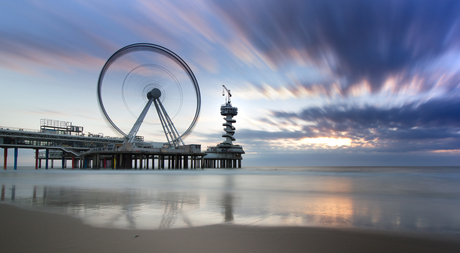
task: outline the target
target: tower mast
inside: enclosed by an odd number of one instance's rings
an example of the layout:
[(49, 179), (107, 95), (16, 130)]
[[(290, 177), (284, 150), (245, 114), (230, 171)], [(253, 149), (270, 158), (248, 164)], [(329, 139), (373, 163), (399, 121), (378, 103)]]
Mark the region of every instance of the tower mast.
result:
[[(227, 122), (223, 123), (224, 129), (223, 129), (226, 133), (221, 136), (227, 139), (222, 143), (220, 144), (227, 145), (233, 145), (233, 143), (232, 142), (236, 140), (233, 136), (235, 133), (235, 128), (232, 124), (237, 122), (232, 118), (238, 114), (238, 108), (231, 105), (231, 101), (230, 99), (232, 95), (231, 96), (230, 90), (229, 90), (224, 86), (226, 85), (222, 85), (224, 89), (227, 93), (227, 97), (226, 102), (225, 104), (221, 106), (221, 115), (226, 117), (223, 119)], [(225, 96), (224, 92), (223, 95)]]

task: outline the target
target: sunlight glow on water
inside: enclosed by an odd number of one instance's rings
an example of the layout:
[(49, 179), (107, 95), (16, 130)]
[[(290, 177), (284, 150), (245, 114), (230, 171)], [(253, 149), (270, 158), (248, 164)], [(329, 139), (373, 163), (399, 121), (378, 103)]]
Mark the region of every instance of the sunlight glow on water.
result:
[(460, 219), (460, 168), (409, 168), (335, 167), (255, 168), (236, 170), (154, 171), (71, 170), (24, 170), (0, 172), (1, 202), (29, 209), (65, 214), (80, 218), (90, 226), (126, 229), (156, 229), (198, 226), (225, 223), (268, 226), (315, 226), (443, 233), (460, 233)]

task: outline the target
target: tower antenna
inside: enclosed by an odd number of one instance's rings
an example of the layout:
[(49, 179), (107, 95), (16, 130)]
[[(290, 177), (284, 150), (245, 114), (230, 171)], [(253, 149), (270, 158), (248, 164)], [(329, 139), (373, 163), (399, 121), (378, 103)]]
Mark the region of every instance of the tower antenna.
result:
[(231, 99), (230, 99), (232, 96), (230, 90), (229, 90), (224, 86), (226, 85), (222, 85), (223, 89), (224, 89), (222, 95), (225, 96), (225, 92), (224, 92), (225, 90), (227, 94), (226, 103), (230, 103), (231, 105)]

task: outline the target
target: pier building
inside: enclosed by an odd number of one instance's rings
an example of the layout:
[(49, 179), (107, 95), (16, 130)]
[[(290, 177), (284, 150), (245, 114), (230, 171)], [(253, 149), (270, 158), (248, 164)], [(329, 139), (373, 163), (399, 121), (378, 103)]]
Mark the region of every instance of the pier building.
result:
[(232, 125), (237, 122), (232, 118), (238, 114), (238, 108), (232, 106), (231, 101), (231, 92), (223, 85), (224, 90), (223, 95), (227, 94), (226, 103), (221, 106), (221, 114), (224, 118), (225, 122), (223, 124), (225, 133), (221, 136), (225, 138), (223, 142), (215, 146), (208, 147), (205, 153), (204, 162), (203, 166), (206, 168), (241, 168), (242, 154), (245, 153), (242, 146), (233, 144), (236, 139), (233, 136), (235, 133), (236, 128)]

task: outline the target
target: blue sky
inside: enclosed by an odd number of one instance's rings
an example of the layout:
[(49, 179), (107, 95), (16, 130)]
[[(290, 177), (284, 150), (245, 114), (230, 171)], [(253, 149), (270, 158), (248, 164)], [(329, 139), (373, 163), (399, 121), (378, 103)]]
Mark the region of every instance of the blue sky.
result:
[[(246, 150), (243, 165), (458, 165), (460, 149), (460, 14), (460, 1), (390, 1), (386, 0), (366, 1), (296, 1), (292, 0), (266, 1), (163, 1), (141, 0), (119, 1), (3, 1), (0, 5), (0, 126), (37, 129), (42, 118), (70, 121), (85, 127), (85, 131), (113, 136), (118, 135), (106, 122), (99, 108), (96, 91), (98, 76), (106, 60), (120, 48), (133, 43), (153, 43), (167, 47), (185, 60), (194, 72), (201, 89), (202, 108), (199, 120), (192, 134), (185, 139), (185, 143), (201, 143), (204, 148), (222, 141), (222, 118), (218, 112), (223, 101), (221, 85), (225, 85), (233, 92), (232, 103), (239, 108), (235, 138)], [(148, 124), (139, 131), (150, 141), (164, 141), (155, 131), (158, 125)], [(181, 119), (176, 117), (177, 124), (181, 126)]]

